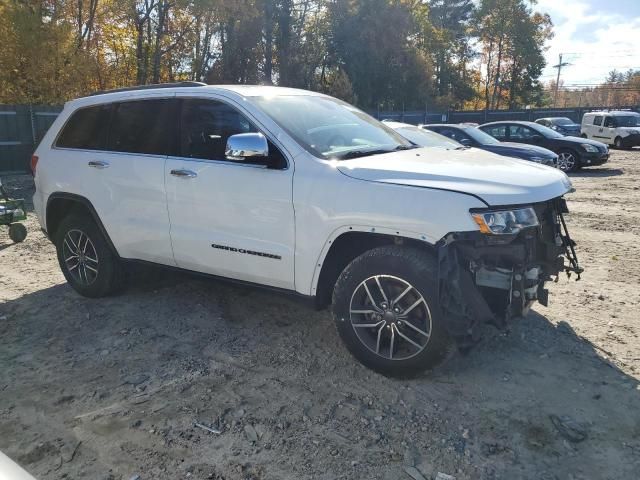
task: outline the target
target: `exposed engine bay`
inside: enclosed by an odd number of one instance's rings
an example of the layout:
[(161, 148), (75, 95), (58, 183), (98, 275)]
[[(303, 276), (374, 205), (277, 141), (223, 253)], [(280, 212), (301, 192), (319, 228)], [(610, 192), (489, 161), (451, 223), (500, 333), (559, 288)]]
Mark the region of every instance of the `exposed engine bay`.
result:
[(579, 265), (575, 250), (575, 244), (570, 237), (563, 215), (569, 212), (564, 198), (557, 198), (549, 201), (531, 205), (537, 218), (536, 225), (525, 228), (514, 234), (493, 235), (480, 232), (449, 233), (438, 245), (439, 259), (439, 284), (440, 304), (451, 334), (457, 341), (460, 348), (464, 349), (476, 343), (478, 339), (477, 325), (484, 322), (491, 323), (500, 328), (505, 328), (510, 320), (527, 314), (533, 303), (537, 301), (546, 306), (548, 302), (548, 292), (544, 283), (551, 280), (557, 281), (563, 271), (569, 276), (575, 274), (578, 280), (583, 270)]

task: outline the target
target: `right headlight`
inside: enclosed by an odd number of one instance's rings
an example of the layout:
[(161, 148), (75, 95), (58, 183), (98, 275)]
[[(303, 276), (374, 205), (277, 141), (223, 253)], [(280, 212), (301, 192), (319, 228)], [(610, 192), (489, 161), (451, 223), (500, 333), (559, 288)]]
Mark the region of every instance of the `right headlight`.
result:
[(599, 152), (598, 148), (592, 145), (588, 144), (581, 144), (581, 145), (586, 152), (595, 153)]
[(539, 224), (535, 210), (531, 207), (524, 207), (524, 208), (501, 210), (493, 210), (478, 212), (470, 212), (474, 220), (482, 233), (490, 235), (498, 235), (517, 234), (523, 229), (529, 227), (535, 227)]

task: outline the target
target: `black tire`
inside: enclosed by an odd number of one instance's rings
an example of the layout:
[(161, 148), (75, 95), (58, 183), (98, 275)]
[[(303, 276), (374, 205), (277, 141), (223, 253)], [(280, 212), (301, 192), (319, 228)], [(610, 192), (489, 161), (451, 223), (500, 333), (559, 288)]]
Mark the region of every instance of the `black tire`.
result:
[(21, 243), (26, 239), (27, 235), (27, 229), (23, 224), (19, 223), (14, 223), (9, 225), (9, 236), (12, 241), (16, 243)]
[(587, 139), (588, 138), (587, 134), (583, 133), (581, 134), (581, 138)]
[(624, 144), (623, 146), (622, 138), (618, 136), (619, 137), (616, 137), (614, 141), (614, 145), (616, 149), (624, 149)]
[[(569, 149), (563, 149), (558, 152), (558, 166), (563, 172), (568, 173), (578, 171), (581, 167), (580, 158), (578, 154), (574, 151)], [(562, 160), (563, 156), (569, 156), (573, 159), (571, 165), (564, 166), (566, 160)]]
[[(119, 258), (109, 245), (105, 237), (94, 221), (89, 215), (74, 213), (64, 218), (56, 230), (55, 243), (59, 265), (67, 281), (77, 292), (86, 297), (95, 298), (111, 295), (124, 287), (124, 272)], [(75, 244), (73, 240), (79, 244), (84, 243), (84, 238), (88, 238), (83, 255), (83, 263), (64, 260), (70, 258)], [(76, 263), (81, 264), (77, 267), (73, 267)], [(72, 237), (70, 242), (68, 235)]]
[[(349, 351), (364, 365), (382, 374), (398, 377), (407, 377), (438, 365), (453, 351), (453, 343), (447, 332), (438, 303), (438, 271), (436, 259), (428, 252), (415, 248), (392, 245), (376, 248), (366, 252), (352, 261), (341, 274), (334, 286), (332, 311), (338, 332)], [(376, 277), (385, 291), (386, 298), (393, 301), (407, 285), (414, 288), (395, 304), (401, 312), (405, 309), (417, 319), (391, 319), (393, 302), (387, 302), (389, 310), (382, 311), (378, 301), (384, 299), (377, 289), (374, 294), (361, 285), (371, 282), (377, 287)], [(368, 302), (368, 308), (376, 308), (369, 313), (352, 312)], [(413, 304), (420, 296), (425, 300), (410, 312), (409, 303)], [(366, 325), (375, 321), (376, 327), (353, 327), (359, 324)], [(398, 335), (398, 343), (391, 339), (391, 334)], [(414, 344), (402, 339), (400, 335), (413, 340)], [(419, 328), (423, 332), (418, 334), (414, 327)], [(407, 323), (411, 323), (413, 327), (408, 329)], [(375, 343), (378, 353), (373, 349)]]

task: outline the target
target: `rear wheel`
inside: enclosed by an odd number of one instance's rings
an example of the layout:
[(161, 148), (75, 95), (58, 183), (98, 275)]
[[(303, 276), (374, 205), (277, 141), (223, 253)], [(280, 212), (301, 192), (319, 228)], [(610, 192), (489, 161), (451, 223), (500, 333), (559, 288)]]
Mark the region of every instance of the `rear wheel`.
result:
[(562, 171), (566, 173), (573, 172), (579, 169), (580, 165), (576, 153), (571, 150), (561, 150), (558, 155), (558, 166)]
[(122, 266), (117, 256), (109, 246), (105, 237), (90, 216), (81, 214), (72, 214), (62, 220), (56, 231), (55, 243), (60, 267), (68, 283), (80, 294), (87, 297), (100, 297), (109, 295), (122, 287), (124, 279)]
[(624, 147), (622, 140), (622, 138), (618, 136), (618, 137), (615, 138), (614, 143), (615, 148), (619, 149), (623, 149)]
[(446, 329), (438, 305), (438, 273), (436, 260), (427, 252), (412, 248), (397, 246), (388, 246), (370, 250), (354, 260), (341, 274), (334, 288), (333, 301), (333, 313), (338, 332), (350, 352), (364, 365), (381, 373), (393, 376), (410, 376), (425, 369), (434, 367), (443, 361), (451, 350), (452, 343)]

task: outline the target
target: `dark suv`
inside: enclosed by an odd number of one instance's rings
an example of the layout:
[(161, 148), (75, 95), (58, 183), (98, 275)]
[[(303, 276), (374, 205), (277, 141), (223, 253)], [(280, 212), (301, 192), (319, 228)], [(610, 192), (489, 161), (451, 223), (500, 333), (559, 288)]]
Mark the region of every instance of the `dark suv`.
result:
[(540, 146), (553, 151), (558, 154), (558, 167), (566, 172), (572, 172), (586, 166), (592, 166), (604, 164), (608, 161), (609, 153), (607, 145), (597, 141), (571, 136), (564, 136), (556, 131), (542, 125), (533, 122), (519, 121), (500, 121), (483, 124), (478, 128), (501, 141), (521, 143)]

